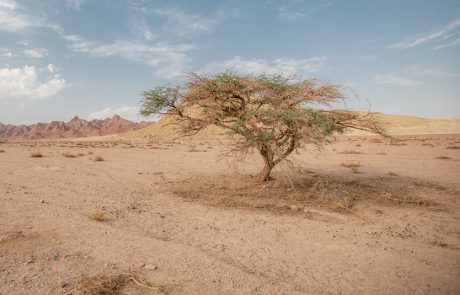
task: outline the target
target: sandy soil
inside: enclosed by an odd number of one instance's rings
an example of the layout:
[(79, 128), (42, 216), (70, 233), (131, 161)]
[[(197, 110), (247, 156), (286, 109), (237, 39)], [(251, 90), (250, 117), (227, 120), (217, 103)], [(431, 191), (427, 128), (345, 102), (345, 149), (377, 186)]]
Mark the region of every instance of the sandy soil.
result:
[[(277, 169), (274, 175), (277, 179), (267, 184), (255, 184), (249, 175), (255, 174), (261, 163), (257, 157), (251, 157), (236, 170), (225, 161), (216, 162), (221, 146), (214, 141), (152, 142), (36, 142), (0, 144), (0, 294), (93, 294), (98, 285), (113, 289), (104, 294), (245, 294), (460, 294), (460, 135), (404, 136), (395, 144), (364, 137), (344, 137), (321, 152), (308, 149), (293, 157), (294, 170)], [(348, 163), (360, 164), (355, 170), (345, 167)], [(43, 157), (31, 157), (31, 153), (41, 153)], [(105, 161), (93, 161), (99, 155)]]

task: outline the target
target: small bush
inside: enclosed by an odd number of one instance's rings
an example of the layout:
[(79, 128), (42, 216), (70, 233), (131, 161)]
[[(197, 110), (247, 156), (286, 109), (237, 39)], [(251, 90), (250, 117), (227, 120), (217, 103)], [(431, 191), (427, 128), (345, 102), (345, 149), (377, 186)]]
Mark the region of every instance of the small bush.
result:
[(6, 150), (0, 149), (0, 153), (4, 153), (5, 151)]
[(362, 167), (362, 166), (359, 161), (351, 161), (349, 162), (340, 163), (342, 164), (340, 166), (348, 168), (355, 168)]
[(446, 149), (460, 149), (460, 146), (447, 146)]
[(398, 174), (394, 172), (390, 171), (389, 170), (388, 175), (393, 176), (398, 176)]
[(36, 158), (40, 158), (44, 156), (39, 152), (32, 152), (30, 155), (30, 157)]
[(96, 162), (104, 161), (104, 159), (100, 156), (96, 156), (94, 159), (95, 163)]
[(68, 153), (63, 153), (62, 155), (65, 157), (71, 158), (75, 158), (76, 156), (74, 154)]
[(102, 222), (107, 220), (107, 218), (103, 212), (95, 212), (91, 214), (90, 213), (89, 218), (92, 220)]
[(435, 158), (438, 159), (444, 159), (442, 160), (452, 159), (450, 157), (446, 156), (439, 156)]
[(346, 150), (344, 151), (338, 153), (340, 154), (364, 154), (363, 152), (352, 150)]
[(382, 140), (380, 139), (374, 138), (372, 139), (368, 142), (375, 143), (382, 143)]

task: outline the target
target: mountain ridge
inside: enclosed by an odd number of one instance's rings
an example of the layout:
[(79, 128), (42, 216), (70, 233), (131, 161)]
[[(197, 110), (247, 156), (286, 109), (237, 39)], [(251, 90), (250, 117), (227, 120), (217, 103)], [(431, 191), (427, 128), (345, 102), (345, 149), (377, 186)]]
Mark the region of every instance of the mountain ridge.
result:
[(123, 133), (138, 130), (146, 127), (152, 124), (154, 122), (147, 122), (143, 121), (138, 123), (127, 120), (118, 115), (114, 115), (110, 118), (89, 120), (81, 119), (77, 116), (76, 116), (67, 122), (61, 121), (53, 121), (46, 123), (37, 123), (29, 125), (18, 125), (4, 124), (0, 123), (0, 138), (11, 140), (32, 140), (55, 139), (77, 138), (95, 136), (99, 136)]

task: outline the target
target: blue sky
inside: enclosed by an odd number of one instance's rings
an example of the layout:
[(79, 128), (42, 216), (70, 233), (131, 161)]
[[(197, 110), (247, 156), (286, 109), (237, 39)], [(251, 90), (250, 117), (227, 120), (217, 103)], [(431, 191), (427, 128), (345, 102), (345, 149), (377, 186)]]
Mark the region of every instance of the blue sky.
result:
[(351, 86), (363, 101), (352, 106), (365, 109), (369, 100), (373, 111), (429, 117), (460, 117), (460, 0), (306, 0), (164, 1), (142, 0), (0, 0), (0, 122), (15, 124), (67, 120), (76, 115), (84, 119), (104, 118), (117, 113), (132, 120), (142, 120), (137, 114), (141, 92), (156, 85), (181, 83), (188, 72), (214, 73), (228, 69), (243, 73), (280, 73), (305, 77), (319, 77)]

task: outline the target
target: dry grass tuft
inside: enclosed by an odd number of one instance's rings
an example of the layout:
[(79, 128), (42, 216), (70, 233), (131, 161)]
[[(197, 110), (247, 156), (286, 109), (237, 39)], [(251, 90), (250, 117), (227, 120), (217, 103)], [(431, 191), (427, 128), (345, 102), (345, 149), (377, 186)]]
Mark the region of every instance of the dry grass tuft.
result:
[(344, 151), (338, 153), (340, 154), (364, 154), (363, 152), (352, 150), (346, 150)]
[(78, 157), (85, 156), (85, 154), (83, 153), (78, 153), (77, 155)]
[(425, 146), (434, 147), (434, 145), (430, 143), (422, 143), (421, 146)]
[(460, 149), (460, 146), (447, 146), (446, 149)]
[[(148, 290), (155, 291), (155, 294), (169, 294), (175, 285), (164, 285), (154, 286), (138, 276), (134, 274), (121, 274), (109, 276), (103, 274), (95, 276), (82, 278), (79, 283), (79, 289), (83, 295), (113, 295), (122, 294), (120, 293), (129, 287), (138, 291), (130, 290), (129, 294), (150, 294)], [(138, 293), (140, 288), (142, 293)]]
[(95, 163), (96, 162), (104, 161), (104, 159), (100, 156), (96, 156), (94, 159)]
[(5, 151), (6, 150), (0, 149), (0, 153), (4, 153)]
[(30, 157), (36, 158), (40, 158), (44, 156), (39, 152), (32, 152), (30, 155)]
[(89, 218), (92, 220), (101, 222), (109, 220), (108, 219), (105, 215), (105, 213), (101, 212), (95, 212), (91, 214), (90, 213)]
[(76, 155), (72, 154), (67, 152), (68, 153), (65, 153), (61, 154), (65, 157), (72, 158), (76, 158)]
[(388, 175), (393, 176), (399, 176), (397, 173), (390, 171), (389, 170)]
[(357, 168), (362, 167), (362, 166), (359, 161), (348, 161), (350, 162), (345, 162), (340, 164), (340, 166), (348, 168)]
[(377, 138), (374, 138), (368, 141), (371, 143), (382, 143), (383, 141), (382, 140)]
[(379, 155), (387, 155), (387, 153), (383, 152), (379, 152), (375, 154)]
[(450, 157), (446, 156), (439, 156), (434, 159), (441, 159), (445, 160), (452, 159)]

